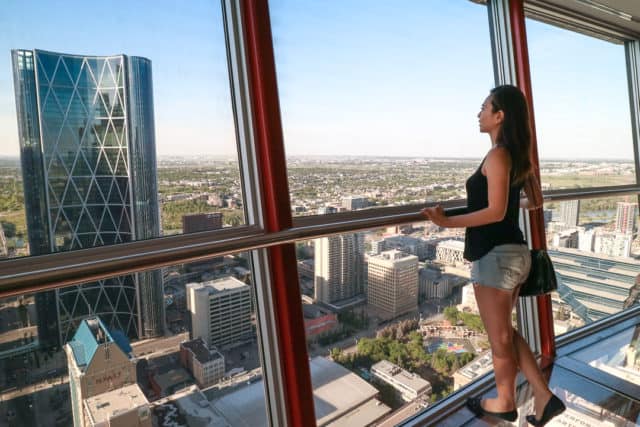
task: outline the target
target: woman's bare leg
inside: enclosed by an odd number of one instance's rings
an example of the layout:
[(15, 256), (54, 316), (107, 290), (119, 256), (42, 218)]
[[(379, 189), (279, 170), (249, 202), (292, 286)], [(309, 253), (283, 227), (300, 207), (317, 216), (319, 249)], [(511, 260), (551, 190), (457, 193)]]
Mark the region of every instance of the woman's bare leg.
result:
[(515, 352), (513, 328), (511, 322), (512, 305), (513, 301), (512, 292), (481, 285), (474, 285), (475, 295), (481, 317), (487, 331), (492, 352), (496, 388), (498, 397), (494, 399), (486, 399), (483, 405), (484, 409), (494, 412), (503, 412), (515, 409), (515, 382), (518, 366)]
[[(546, 381), (528, 344), (517, 330), (513, 329), (513, 341), (515, 354), (518, 366), (527, 380), (533, 391), (535, 401), (534, 406), (536, 414), (542, 414), (542, 411), (551, 396), (551, 392)], [(517, 290), (514, 294), (512, 306), (513, 304), (514, 308), (517, 301), (518, 294)]]

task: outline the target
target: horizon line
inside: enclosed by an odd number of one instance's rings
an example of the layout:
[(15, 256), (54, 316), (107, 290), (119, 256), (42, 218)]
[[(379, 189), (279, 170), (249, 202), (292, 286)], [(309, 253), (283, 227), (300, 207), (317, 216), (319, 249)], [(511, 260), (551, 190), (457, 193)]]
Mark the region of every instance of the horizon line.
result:
[[(340, 154), (298, 154), (286, 156), (287, 160), (292, 159), (319, 158), (348, 159), (395, 159), (428, 160), (432, 159), (439, 160), (474, 160), (481, 159), (481, 156), (471, 156), (467, 157), (453, 156), (422, 156), (400, 155), (380, 155)], [(233, 154), (176, 154), (156, 153), (158, 159), (175, 158), (193, 159), (212, 158), (228, 160), (237, 160), (237, 155)], [(555, 157), (540, 158), (540, 161), (602, 161), (602, 160), (634, 163), (633, 159), (629, 160), (624, 158), (616, 157), (609, 158), (605, 157), (591, 157), (577, 158)], [(0, 159), (20, 160), (20, 154), (0, 154)]]

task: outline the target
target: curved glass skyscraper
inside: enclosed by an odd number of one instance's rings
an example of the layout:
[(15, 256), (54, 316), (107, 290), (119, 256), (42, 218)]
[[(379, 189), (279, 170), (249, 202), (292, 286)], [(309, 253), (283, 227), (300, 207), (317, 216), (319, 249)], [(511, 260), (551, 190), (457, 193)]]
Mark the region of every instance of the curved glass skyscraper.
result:
[[(160, 236), (159, 212), (157, 196), (156, 163), (151, 62), (144, 58), (121, 55), (104, 57), (71, 55), (35, 50), (13, 50), (12, 54), (29, 242), (32, 255), (106, 245)], [(39, 339), (43, 345), (63, 344), (70, 339), (81, 320), (90, 315), (97, 315), (111, 328), (120, 329), (133, 338), (157, 336), (164, 332), (163, 290), (161, 272), (155, 271), (125, 276), (36, 295)]]

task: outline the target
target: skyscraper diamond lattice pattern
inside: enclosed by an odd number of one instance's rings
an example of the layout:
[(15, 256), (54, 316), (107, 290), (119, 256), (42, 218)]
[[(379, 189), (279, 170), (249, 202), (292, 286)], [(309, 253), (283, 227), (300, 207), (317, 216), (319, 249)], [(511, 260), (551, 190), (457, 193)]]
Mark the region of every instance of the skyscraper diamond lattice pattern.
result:
[[(153, 130), (151, 68), (148, 59), (120, 55), (108, 57), (79, 56), (40, 51), (17, 50), (13, 52), (14, 75), (25, 189), (29, 184), (31, 191), (25, 193), (29, 239), (32, 255), (127, 242), (142, 238), (158, 237), (159, 233), (155, 155), (155, 138)], [(162, 290), (161, 276), (158, 271), (110, 279), (56, 291), (55, 314), (49, 306), (53, 299), (51, 295), (40, 295), (39, 314), (39, 333), (41, 341), (52, 341), (55, 334), (60, 345), (70, 339), (80, 321), (88, 315), (98, 315), (110, 327), (122, 330), (131, 337), (160, 335), (163, 331)], [(132, 171), (130, 159), (137, 159), (136, 167), (147, 169)], [(130, 133), (131, 128), (146, 127), (142, 132)], [(56, 331), (50, 326), (54, 319), (58, 327)]]

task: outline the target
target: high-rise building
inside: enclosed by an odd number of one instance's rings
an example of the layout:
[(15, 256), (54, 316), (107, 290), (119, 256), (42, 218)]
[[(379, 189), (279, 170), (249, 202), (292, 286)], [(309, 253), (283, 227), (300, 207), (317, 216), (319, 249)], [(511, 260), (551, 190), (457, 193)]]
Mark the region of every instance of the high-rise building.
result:
[(614, 231), (625, 234), (634, 234), (637, 232), (638, 210), (638, 203), (622, 202), (617, 202), (616, 221), (616, 227)]
[(367, 296), (369, 305), (381, 311), (384, 317), (393, 318), (418, 309), (418, 290), (419, 286), (418, 271), (418, 257), (396, 250), (390, 250), (369, 258), (368, 267), (368, 283)]
[(364, 243), (362, 233), (348, 234), (314, 239), (315, 263), (314, 294), (314, 300), (328, 304), (347, 299), (355, 296), (364, 293), (364, 279), (363, 275), (364, 265)]
[[(202, 214), (190, 214), (182, 216), (182, 222), (183, 234), (221, 229), (223, 226), (223, 213), (204, 213)], [(219, 263), (223, 261), (224, 257), (216, 257), (209, 260), (190, 263), (186, 266), (189, 272), (205, 271), (211, 268), (213, 263)]]
[(560, 202), (560, 210), (559, 214), (558, 221), (564, 223), (566, 227), (574, 227), (578, 225), (579, 221), (580, 204), (580, 200), (569, 200)]
[(209, 348), (219, 348), (230, 347), (244, 343), (254, 338), (251, 320), (251, 291), (250, 286), (233, 277), (227, 277), (222, 279), (201, 283), (190, 283), (186, 285), (187, 295), (187, 304), (191, 317), (191, 339), (202, 338)]
[(223, 217), (222, 213), (204, 213), (202, 214), (191, 214), (182, 216), (182, 221), (183, 233), (185, 234), (204, 231), (220, 229), (224, 226), (222, 221)]
[[(160, 233), (156, 175), (156, 163), (151, 64), (148, 59), (123, 55), (105, 57), (72, 55), (35, 50), (12, 50), (12, 56), (28, 234), (31, 255), (37, 255), (157, 237)], [(110, 328), (120, 329), (133, 338), (157, 336), (164, 333), (164, 312), (161, 272), (153, 271), (119, 277), (83, 285), (38, 293), (36, 297), (39, 341), (45, 346), (65, 343), (70, 339), (82, 318), (98, 314)]]
[[(136, 405), (143, 409), (147, 402), (136, 383), (136, 362), (131, 357), (131, 348), (127, 339), (121, 332), (110, 331), (98, 317), (84, 319), (79, 325), (72, 339), (64, 347), (68, 364), (70, 393), (72, 410), (75, 427), (96, 425), (90, 421), (102, 411), (101, 417), (114, 418), (96, 405), (91, 404), (100, 401), (111, 401), (110, 413), (115, 409), (114, 401), (104, 399), (107, 394), (134, 385), (137, 390), (127, 389), (140, 397)], [(130, 410), (133, 402), (127, 399), (123, 407)], [(90, 401), (89, 399), (101, 395), (104, 398)], [(145, 419), (150, 419), (149, 412), (147, 407)]]

